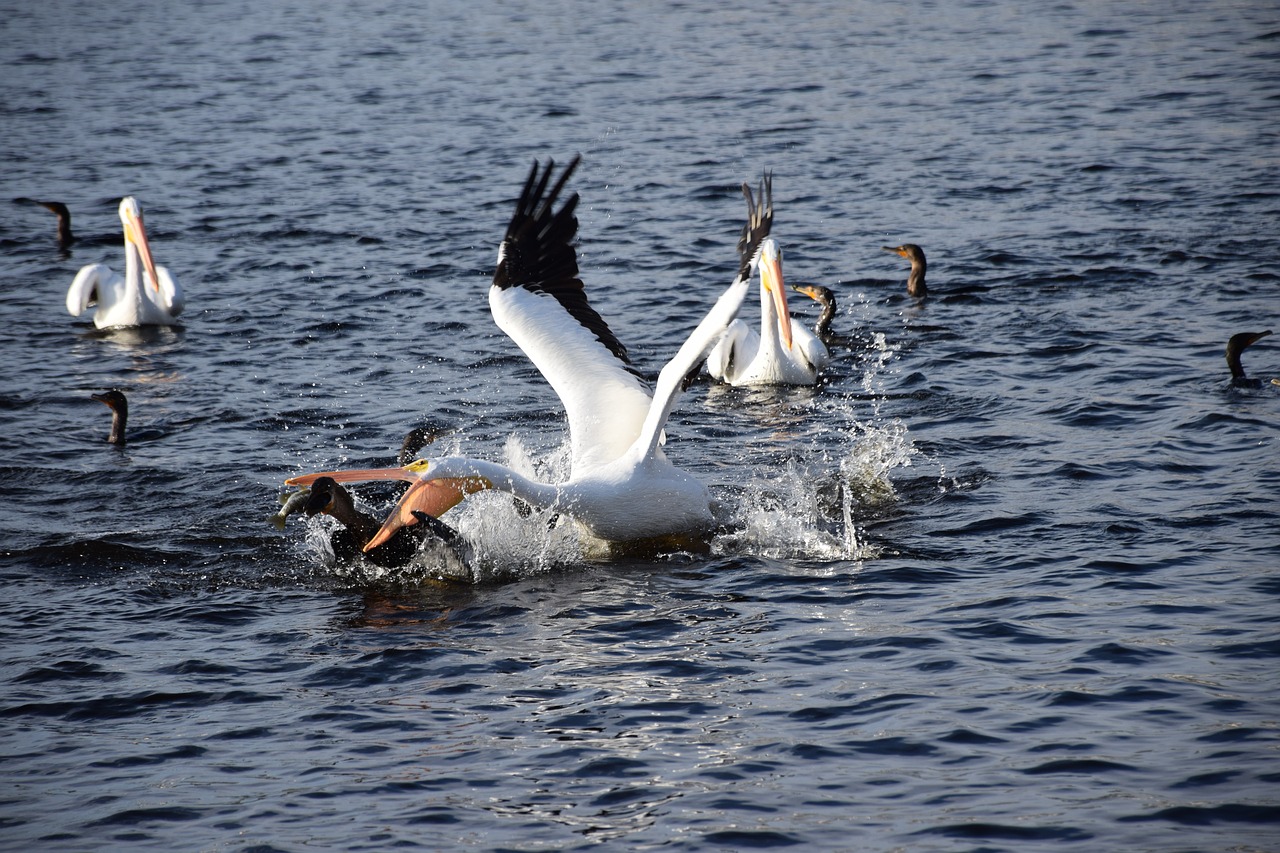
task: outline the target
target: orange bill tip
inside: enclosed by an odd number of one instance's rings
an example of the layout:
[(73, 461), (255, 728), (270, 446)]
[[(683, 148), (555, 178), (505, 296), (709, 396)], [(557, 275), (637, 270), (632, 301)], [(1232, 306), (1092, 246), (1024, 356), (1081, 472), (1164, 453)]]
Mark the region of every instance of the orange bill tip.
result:
[(460, 502), (468, 495), (491, 487), (487, 480), (476, 478), (444, 478), (430, 481), (416, 480), (404, 494), (395, 508), (379, 530), (362, 549), (368, 552), (389, 540), (402, 527), (412, 526), (419, 523), (414, 514), (415, 510), (437, 518)]

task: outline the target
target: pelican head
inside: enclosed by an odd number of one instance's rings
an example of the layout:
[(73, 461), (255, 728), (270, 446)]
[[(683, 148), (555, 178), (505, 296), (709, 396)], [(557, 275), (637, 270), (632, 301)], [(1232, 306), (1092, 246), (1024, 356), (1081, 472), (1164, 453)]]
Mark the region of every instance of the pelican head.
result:
[(776, 241), (771, 237), (767, 237), (762, 240), (757, 255), (757, 265), (761, 278), (761, 285), (772, 298), (777, 317), (776, 319), (782, 339), (787, 349), (791, 349), (792, 341), (791, 321), (788, 309), (785, 283), (782, 271), (782, 252)]
[(387, 541), (401, 527), (414, 525), (420, 523), (419, 514), (436, 518), (462, 501), (466, 495), (492, 488), (492, 482), (482, 477), (447, 478), (432, 480), (424, 479), (430, 467), (430, 460), (418, 459), (400, 467), (406, 476), (416, 478), (376, 534), (363, 548), (366, 553)]
[(133, 197), (123, 197), (119, 207), (119, 214), (123, 224), (126, 243), (137, 248), (153, 289), (159, 293), (159, 280), (145, 231), (141, 207)]

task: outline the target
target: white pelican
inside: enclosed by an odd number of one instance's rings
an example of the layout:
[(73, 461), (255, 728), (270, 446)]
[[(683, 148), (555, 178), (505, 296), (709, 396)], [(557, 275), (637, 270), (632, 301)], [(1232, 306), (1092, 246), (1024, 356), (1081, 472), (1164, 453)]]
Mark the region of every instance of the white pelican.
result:
[[(95, 301), (97, 306), (93, 319), (96, 328), (148, 325), (172, 325), (183, 308), (183, 294), (180, 286), (164, 267), (156, 266), (152, 258), (143, 223), (141, 208), (133, 197), (126, 197), (120, 202), (119, 213), (124, 226), (125, 248), (125, 274), (123, 278), (105, 264), (98, 263), (82, 267), (67, 292), (66, 305), (70, 315), (78, 317)], [(143, 282), (143, 269), (147, 273), (147, 283)]]
[(882, 246), (883, 250), (895, 253), (910, 261), (911, 267), (907, 285), (908, 295), (919, 300), (924, 300), (928, 294), (925, 280), (927, 269), (927, 261), (924, 251), (918, 244), (907, 243), (894, 247)]
[[(767, 237), (760, 243), (758, 267), (760, 278), (761, 328), (758, 333), (740, 318), (732, 322), (707, 357), (707, 369), (712, 377), (736, 386), (781, 384), (796, 385), (815, 384), (818, 371), (830, 361), (830, 354), (822, 340), (800, 322), (790, 317), (787, 304), (786, 288), (782, 272), (782, 253), (774, 238)], [(764, 208), (772, 221), (771, 179), (767, 176), (760, 187), (760, 207)]]
[(697, 478), (671, 464), (662, 449), (663, 429), (681, 391), (684, 377), (696, 368), (739, 310), (758, 260), (758, 246), (768, 233), (772, 217), (754, 205), (745, 186), (749, 218), (739, 242), (739, 269), (736, 278), (661, 371), (653, 394), (630, 366), (626, 350), (588, 302), (578, 272), (575, 250), (577, 192), (554, 211), (558, 196), (580, 159), (575, 157), (547, 193), (554, 166), (550, 161), (541, 175), (535, 161), (502, 242), (490, 294), (490, 308), (497, 325), (524, 351), (560, 397), (568, 417), (572, 461), (569, 480), (559, 483), (537, 482), (495, 462), (456, 457), (419, 460), (398, 468), (316, 473), (289, 479), (287, 485), (308, 485), (323, 475), (340, 482), (398, 478), (413, 483), (378, 533), (364, 548), (374, 548), (402, 526), (415, 523), (414, 511), (437, 517), (472, 492), (491, 488), (506, 491), (523, 501), (575, 519), (590, 535), (610, 543), (684, 544), (702, 537), (713, 525), (708, 489)]

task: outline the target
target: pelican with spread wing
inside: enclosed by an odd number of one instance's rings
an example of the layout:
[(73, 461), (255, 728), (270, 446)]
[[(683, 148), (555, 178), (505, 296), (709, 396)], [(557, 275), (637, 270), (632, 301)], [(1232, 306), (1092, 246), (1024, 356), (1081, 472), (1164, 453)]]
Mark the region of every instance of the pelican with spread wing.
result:
[(492, 461), (455, 457), (420, 459), (402, 467), (317, 473), (288, 479), (287, 485), (308, 485), (323, 475), (340, 482), (399, 479), (412, 484), (380, 531), (364, 548), (374, 548), (402, 526), (416, 523), (415, 511), (437, 517), (472, 493), (490, 488), (505, 491), (530, 504), (574, 519), (592, 536), (613, 544), (660, 540), (683, 542), (702, 537), (713, 525), (710, 494), (701, 480), (672, 464), (662, 448), (662, 433), (687, 375), (697, 368), (736, 316), (759, 261), (759, 249), (771, 227), (770, 211), (753, 205), (747, 188), (749, 220), (740, 237), (738, 274), (662, 370), (652, 391), (631, 367), (626, 349), (589, 302), (579, 273), (575, 249), (577, 192), (555, 207), (579, 160), (575, 158), (553, 182), (554, 162), (542, 169), (534, 162), (501, 245), (489, 299), (494, 320), (538, 368), (564, 404), (570, 432), (571, 472), (566, 482), (539, 482)]

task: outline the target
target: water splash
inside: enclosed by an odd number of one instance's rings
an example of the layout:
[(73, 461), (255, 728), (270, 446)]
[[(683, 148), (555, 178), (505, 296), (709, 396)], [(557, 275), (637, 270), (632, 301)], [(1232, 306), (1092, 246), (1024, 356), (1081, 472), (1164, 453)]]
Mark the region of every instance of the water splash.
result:
[(759, 466), (751, 481), (728, 501), (730, 531), (718, 537), (712, 548), (721, 555), (748, 554), (776, 559), (823, 561), (857, 561), (876, 558), (880, 550), (858, 534), (858, 517), (869, 511), (881, 511), (899, 499), (891, 477), (900, 468), (910, 466), (916, 453), (904, 425), (896, 421), (885, 424), (856, 422), (828, 434), (831, 439), (843, 436), (843, 440), (825, 442), (821, 450), (802, 459), (792, 458), (775, 467)]
[[(712, 539), (711, 552), (723, 556), (747, 555), (835, 564), (877, 558), (880, 548), (859, 533), (859, 520), (885, 512), (899, 500), (892, 477), (918, 455), (901, 420), (883, 420), (879, 414), (885, 376), (897, 353), (879, 334), (868, 349), (856, 352), (857, 368), (850, 377), (858, 387), (844, 396), (827, 389), (773, 389), (742, 392), (714, 387), (708, 395), (709, 417), (751, 427), (744, 435), (703, 446), (738, 447), (733, 466), (716, 468), (730, 479), (713, 485), (722, 532)], [(474, 494), (448, 514), (445, 519), (467, 542), (466, 558), (474, 581), (485, 582), (537, 575), (561, 567), (609, 559), (609, 551), (586, 535), (567, 517), (523, 504), (502, 491)], [(348, 581), (408, 581), (416, 577), (459, 576), (447, 557), (427, 551), (405, 567), (390, 569), (369, 565), (337, 566), (326, 541), (334, 521), (310, 522), (309, 547), (314, 557)], [(502, 462), (528, 477), (546, 482), (562, 481), (570, 475), (570, 446), (566, 438), (545, 449), (534, 436), (508, 435), (501, 452)], [(392, 508), (388, 502), (364, 510), (380, 517)], [(754, 414), (749, 424), (740, 416), (745, 404)], [(455, 436), (453, 452), (468, 455)]]
[[(828, 373), (828, 387), (806, 399), (795, 418), (795, 438), (786, 457), (742, 459), (744, 468), (753, 472), (752, 480), (732, 498), (728, 512), (731, 530), (717, 539), (713, 549), (724, 555), (748, 554), (776, 559), (823, 562), (868, 560), (879, 556), (880, 547), (859, 534), (858, 520), (885, 513), (900, 500), (892, 479), (898, 471), (911, 466), (918, 455), (902, 420), (882, 418), (881, 408), (886, 398), (886, 380), (896, 373), (900, 349), (881, 332), (869, 332), (862, 344), (839, 352)], [(843, 314), (846, 325), (868, 329), (869, 301), (860, 293)], [(795, 402), (800, 389), (787, 389), (786, 398)]]
[[(892, 477), (902, 468), (910, 467), (918, 453), (902, 420), (882, 418), (886, 379), (895, 372), (899, 350), (880, 332), (870, 334), (866, 344), (840, 354), (831, 371), (831, 385), (807, 399), (795, 414), (796, 433), (785, 455), (742, 460), (753, 478), (736, 497), (731, 514), (733, 529), (715, 542), (715, 549), (722, 554), (749, 554), (777, 559), (823, 562), (867, 560), (877, 558), (881, 549), (858, 533), (859, 519), (883, 513), (899, 501)], [(865, 310), (865, 303), (854, 302), (854, 311)], [(786, 397), (795, 401), (797, 389), (790, 389)], [(839, 387), (853, 388), (841, 394)]]

